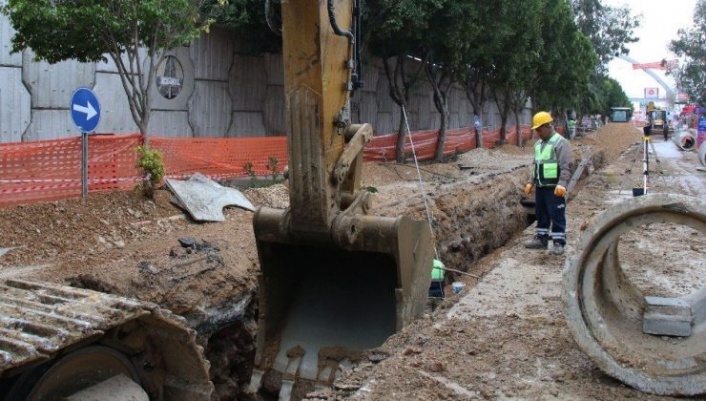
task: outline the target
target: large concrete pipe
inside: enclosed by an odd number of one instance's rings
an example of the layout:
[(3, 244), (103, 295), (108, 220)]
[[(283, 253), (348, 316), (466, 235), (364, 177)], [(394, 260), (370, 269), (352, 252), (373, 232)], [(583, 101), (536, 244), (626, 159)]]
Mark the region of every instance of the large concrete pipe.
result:
[[(610, 208), (598, 217), (581, 236), (578, 247), (567, 259), (563, 273), (563, 294), (569, 327), (579, 347), (606, 373), (639, 390), (662, 395), (696, 395), (706, 393), (706, 286), (683, 298), (662, 298), (646, 296), (626, 275), (619, 260), (618, 245), (621, 235), (643, 228), (646, 223), (672, 223), (690, 227), (706, 235), (706, 201), (682, 195), (655, 194), (631, 199)], [(644, 265), (640, 268), (658, 267)]]
[(686, 151), (694, 149), (696, 142), (696, 136), (694, 130), (686, 130), (675, 132), (672, 138), (674, 143), (682, 150)]
[(704, 142), (700, 145), (699, 152), (699, 160), (701, 164), (705, 167), (706, 167), (706, 142)]

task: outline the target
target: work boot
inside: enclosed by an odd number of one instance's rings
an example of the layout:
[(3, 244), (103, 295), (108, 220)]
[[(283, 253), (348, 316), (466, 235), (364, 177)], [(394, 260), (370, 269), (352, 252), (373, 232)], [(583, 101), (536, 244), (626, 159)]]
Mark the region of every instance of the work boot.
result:
[(554, 242), (552, 248), (550, 252), (555, 255), (562, 255), (564, 252), (564, 245), (559, 243)]
[(548, 239), (535, 236), (533, 239), (524, 243), (525, 248), (530, 249), (547, 249), (548, 247)]

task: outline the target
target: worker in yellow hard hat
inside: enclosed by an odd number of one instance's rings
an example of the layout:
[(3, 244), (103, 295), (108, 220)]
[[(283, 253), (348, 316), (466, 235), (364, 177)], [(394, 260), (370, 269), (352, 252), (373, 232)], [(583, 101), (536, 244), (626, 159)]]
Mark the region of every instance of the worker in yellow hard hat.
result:
[(566, 220), (565, 215), (567, 187), (571, 172), (572, 153), (569, 141), (557, 133), (552, 125), (553, 119), (549, 112), (541, 111), (534, 115), (531, 128), (538, 133), (539, 139), (535, 144), (534, 160), (531, 181), (525, 185), (524, 191), (528, 195), (535, 190), (535, 210), (537, 222), (535, 237), (524, 244), (527, 249), (548, 249), (548, 242), (550, 234), (552, 239), (552, 254), (563, 255), (566, 244)]

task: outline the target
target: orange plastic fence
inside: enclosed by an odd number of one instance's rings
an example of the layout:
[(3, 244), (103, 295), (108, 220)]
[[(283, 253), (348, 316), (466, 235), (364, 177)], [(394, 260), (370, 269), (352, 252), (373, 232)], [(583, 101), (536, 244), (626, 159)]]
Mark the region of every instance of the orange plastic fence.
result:
[(187, 178), (197, 171), (214, 179), (223, 179), (241, 176), (247, 176), (248, 172), (245, 167), (247, 163), (251, 164), (252, 172), (258, 175), (266, 175), (271, 174), (272, 170), (268, 169), (268, 162), (276, 163), (277, 171), (281, 174), (287, 165), (288, 159), (286, 137), (227, 138), (173, 138), (151, 137), (149, 146), (162, 152), (168, 178)]
[[(81, 137), (66, 139), (20, 143), (0, 144), (0, 208), (15, 204), (62, 199), (81, 196)], [(249, 175), (246, 164), (251, 164), (252, 172), (258, 175), (270, 175), (272, 163), (276, 161), (277, 169), (281, 174), (288, 162), (286, 136), (272, 137), (240, 138), (176, 138), (150, 137), (150, 146), (163, 152), (166, 173), (168, 178), (187, 178), (197, 171), (214, 179), (223, 179)], [(137, 157), (135, 148), (144, 142), (140, 134), (122, 135), (90, 135), (88, 143), (88, 193), (119, 189), (132, 189), (140, 180), (140, 169), (136, 167)], [(405, 155), (412, 156), (412, 142), (418, 160), (423, 161), (432, 159), (436, 148), (437, 130), (415, 132), (406, 138)], [(376, 136), (364, 148), (365, 161), (394, 161), (397, 133)], [(465, 152), (476, 147), (475, 133), (471, 127), (447, 131), (443, 155)], [(484, 130), (483, 135), (483, 147), (493, 148), (500, 137), (500, 130), (492, 131)], [(506, 135), (507, 143), (517, 143), (517, 132), (511, 128)], [(529, 127), (523, 127), (523, 138), (529, 138)]]

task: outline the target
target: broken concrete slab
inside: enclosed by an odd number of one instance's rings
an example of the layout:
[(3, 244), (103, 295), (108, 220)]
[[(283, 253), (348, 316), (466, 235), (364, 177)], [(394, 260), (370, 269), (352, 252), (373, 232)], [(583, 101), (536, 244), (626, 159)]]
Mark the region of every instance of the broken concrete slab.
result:
[(224, 221), (225, 217), (223, 213), (223, 208), (227, 206), (236, 206), (253, 212), (255, 208), (251, 202), (237, 189), (222, 186), (204, 175), (196, 172), (189, 180), (185, 180), (165, 179), (166, 185), (174, 195), (177, 201), (173, 202), (188, 212), (195, 221)]

